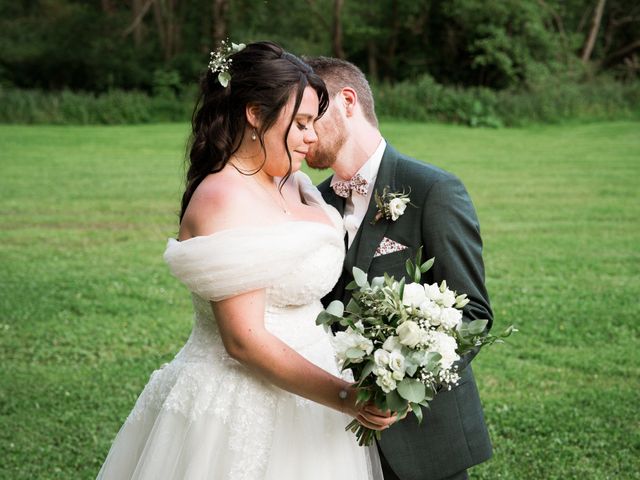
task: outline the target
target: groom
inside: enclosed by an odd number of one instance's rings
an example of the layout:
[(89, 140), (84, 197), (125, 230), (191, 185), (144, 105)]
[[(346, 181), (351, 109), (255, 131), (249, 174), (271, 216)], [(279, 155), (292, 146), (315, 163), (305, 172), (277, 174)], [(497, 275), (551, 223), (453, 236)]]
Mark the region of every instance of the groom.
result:
[[(488, 319), (491, 328), (492, 314), (484, 282), (484, 271), (479, 226), (473, 205), (465, 188), (455, 176), (436, 167), (412, 159), (398, 152), (383, 139), (379, 131), (371, 90), (362, 72), (349, 62), (332, 58), (319, 57), (304, 59), (326, 83), (331, 100), (327, 112), (315, 125), (319, 139), (306, 158), (312, 168), (332, 168), (335, 174), (318, 186), (324, 198), (343, 215), (347, 234), (345, 239), (348, 249), (341, 277), (334, 289), (323, 301), (342, 300), (346, 305), (350, 295), (344, 288), (353, 279), (351, 269), (355, 266), (367, 272), (370, 278), (388, 273), (398, 279), (406, 275), (405, 265), (406, 259), (413, 259), (421, 246), (424, 260), (435, 256), (435, 265), (422, 277), (422, 284), (445, 281), (453, 290), (467, 294), (470, 301), (464, 309), (464, 319)], [(384, 432), (378, 444), (385, 480), (459, 480), (468, 478), (467, 469), (490, 458), (492, 450), (470, 362), (478, 351), (474, 351), (460, 360), (460, 382), (452, 390), (439, 392), (424, 413), (424, 420), (420, 426), (414, 417), (400, 421)], [(390, 193), (408, 193), (411, 202), (399, 217), (376, 219), (377, 207), (373, 192), (382, 193), (385, 186)]]

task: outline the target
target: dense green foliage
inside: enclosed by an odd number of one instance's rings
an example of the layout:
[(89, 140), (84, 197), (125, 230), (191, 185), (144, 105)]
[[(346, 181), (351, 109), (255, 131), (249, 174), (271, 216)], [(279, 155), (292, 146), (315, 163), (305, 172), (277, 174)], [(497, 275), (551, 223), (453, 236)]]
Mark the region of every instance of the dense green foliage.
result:
[[(207, 62), (207, 54), (225, 35), (240, 43), (271, 38), (297, 54), (341, 56), (358, 64), (373, 81), (394, 82), (415, 79), (427, 73), (444, 85), (479, 86), (495, 89), (529, 88), (550, 77), (561, 76), (580, 81), (598, 72), (609, 72), (624, 80), (636, 80), (640, 72), (640, 6), (636, 0), (609, 0), (603, 3), (602, 16), (597, 16), (599, 0), (417, 0), (409, 2), (397, 0), (367, 1), (310, 0), (306, 2), (235, 0), (160, 0), (116, 2), (109, 0), (0, 0), (0, 85), (26, 88), (86, 90), (100, 92), (114, 88), (152, 90), (157, 72), (177, 76), (177, 84), (192, 85)], [(593, 30), (594, 46), (584, 53)]]
[[(640, 82), (624, 85), (605, 78), (583, 84), (556, 82), (549, 81), (528, 92), (508, 90), (496, 91), (481, 87), (464, 88), (444, 86), (435, 82), (432, 77), (424, 76), (416, 81), (373, 85), (377, 112), (381, 118), (389, 118), (491, 127), (516, 126), (534, 123), (559, 123), (567, 121), (592, 121), (610, 119), (640, 119)], [(9, 90), (0, 87), (0, 123), (51, 124), (115, 124), (163, 122), (188, 120), (195, 102), (195, 92), (186, 92), (177, 97), (170, 95), (150, 95), (140, 92), (112, 91), (98, 95), (69, 92), (45, 93), (35, 90)]]
[[(464, 180), (477, 208), (483, 231), (488, 286), (496, 316), (496, 329), (515, 322), (522, 331), (507, 344), (481, 353), (473, 362), (496, 452), (493, 460), (471, 472), (474, 479), (632, 479), (640, 469), (640, 439), (636, 423), (640, 368), (637, 352), (640, 280), (638, 175), (640, 150), (639, 123), (616, 123), (495, 130), (419, 124), (382, 123), (383, 134), (402, 151), (452, 171)], [(0, 362), (0, 479), (93, 479), (115, 435), (153, 369), (172, 358), (190, 334), (191, 310), (188, 292), (169, 273), (161, 258), (166, 238), (175, 235), (187, 128), (186, 124), (125, 127), (43, 127), (1, 126), (0, 225), (4, 236), (0, 249)], [(311, 172), (316, 183), (328, 173)]]

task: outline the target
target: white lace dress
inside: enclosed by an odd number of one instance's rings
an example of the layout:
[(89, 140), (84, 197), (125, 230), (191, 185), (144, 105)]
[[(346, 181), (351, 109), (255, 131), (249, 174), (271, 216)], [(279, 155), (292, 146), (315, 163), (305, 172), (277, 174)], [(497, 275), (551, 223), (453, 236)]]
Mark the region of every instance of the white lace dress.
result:
[(116, 438), (98, 475), (98, 479), (202, 479), (291, 480), (372, 479), (372, 469), (367, 450), (357, 446), (353, 433), (343, 431), (350, 417), (277, 388), (257, 376), (226, 354), (209, 302), (261, 288), (267, 291), (265, 323), (267, 329), (313, 363), (334, 374), (338, 372), (329, 334), (314, 322), (322, 308), (319, 299), (331, 290), (341, 271), (344, 253), (342, 220), (337, 212), (325, 204), (306, 176), (298, 173), (296, 177), (306, 203), (322, 206), (336, 227), (313, 222), (293, 221), (271, 226), (233, 229), (181, 242), (170, 239), (164, 256), (173, 274), (185, 283), (193, 293), (194, 326), (189, 340), (172, 361), (154, 372)]

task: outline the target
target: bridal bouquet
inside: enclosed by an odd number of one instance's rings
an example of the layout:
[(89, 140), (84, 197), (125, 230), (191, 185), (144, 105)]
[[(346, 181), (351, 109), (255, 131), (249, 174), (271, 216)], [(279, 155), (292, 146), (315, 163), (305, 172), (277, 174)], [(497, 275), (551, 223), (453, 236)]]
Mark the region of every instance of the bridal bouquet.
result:
[[(420, 284), (421, 276), (434, 264), (434, 258), (422, 264), (420, 250), (414, 263), (408, 260), (406, 265), (409, 276), (415, 282), (406, 284), (404, 279), (398, 281), (387, 275), (375, 278), (369, 283), (365, 272), (357, 268), (353, 268), (354, 280), (346, 287), (355, 291), (345, 310), (341, 301), (334, 301), (318, 317), (316, 323), (328, 325), (338, 323), (347, 329), (335, 333), (334, 344), (342, 370), (352, 369), (358, 389), (358, 402), (371, 402), (384, 411), (389, 410), (397, 412), (400, 419), (410, 410), (422, 421), (422, 406), (426, 407), (440, 389), (451, 389), (459, 380), (456, 361), (472, 349), (500, 341), (516, 330), (511, 326), (502, 334), (497, 336), (486, 333), (487, 320), (462, 321), (462, 309), (469, 301), (466, 294), (458, 294), (447, 287), (446, 280), (439, 284)], [(345, 429), (354, 431), (360, 445), (370, 445), (375, 437), (380, 439), (380, 431), (369, 430), (354, 419)]]

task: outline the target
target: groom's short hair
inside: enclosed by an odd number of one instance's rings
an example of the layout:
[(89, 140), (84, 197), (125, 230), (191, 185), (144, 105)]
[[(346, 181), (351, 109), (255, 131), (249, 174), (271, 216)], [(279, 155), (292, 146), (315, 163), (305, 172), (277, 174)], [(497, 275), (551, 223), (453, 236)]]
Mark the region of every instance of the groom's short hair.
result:
[(334, 98), (336, 94), (346, 87), (350, 87), (354, 89), (357, 95), (360, 106), (367, 121), (377, 128), (378, 122), (375, 112), (373, 95), (369, 83), (361, 70), (353, 64), (345, 60), (329, 57), (320, 56), (316, 57), (304, 57), (303, 60), (325, 81), (330, 98)]

